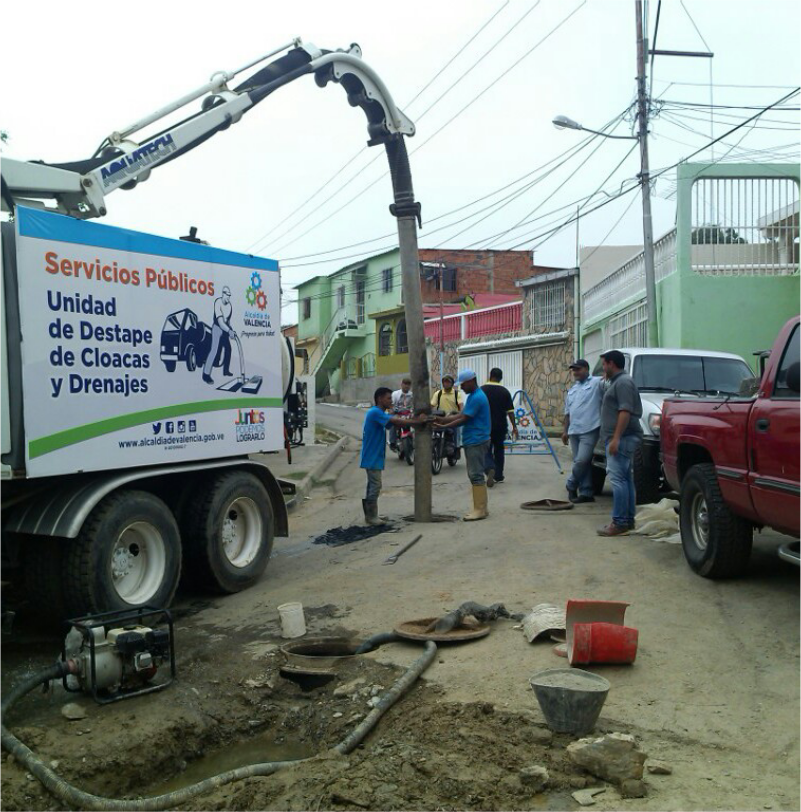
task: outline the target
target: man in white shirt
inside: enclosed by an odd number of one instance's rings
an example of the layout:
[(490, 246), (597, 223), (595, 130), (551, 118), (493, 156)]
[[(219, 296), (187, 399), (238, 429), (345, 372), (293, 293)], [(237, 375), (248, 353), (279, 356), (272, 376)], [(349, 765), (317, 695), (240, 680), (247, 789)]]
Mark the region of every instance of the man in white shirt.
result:
[(212, 328), (212, 341), (211, 348), (205, 362), (203, 372), (203, 381), (209, 384), (215, 383), (211, 377), (211, 372), (216, 360), (218, 352), (222, 349), (223, 359), (223, 375), (230, 377), (232, 373), (230, 371), (231, 349), (230, 339), (237, 335), (230, 324), (232, 312), (231, 292), (227, 285), (222, 290), (222, 295), (214, 301), (214, 320)]
[[(407, 377), (402, 380), (400, 389), (393, 391), (392, 396), (392, 411), (396, 414), (402, 411), (412, 411), (413, 407), (413, 394), (411, 390), (412, 381)], [(390, 429), (390, 448), (394, 451), (397, 446), (397, 429), (393, 423)]]
[(566, 445), (570, 442), (573, 454), (573, 469), (565, 484), (570, 501), (576, 504), (595, 502), (592, 481), (592, 458), (593, 450), (599, 439), (600, 427), (600, 413), (603, 396), (602, 378), (591, 376), (588, 361), (580, 358), (569, 366), (575, 382), (566, 394), (564, 414), (564, 428), (561, 441)]

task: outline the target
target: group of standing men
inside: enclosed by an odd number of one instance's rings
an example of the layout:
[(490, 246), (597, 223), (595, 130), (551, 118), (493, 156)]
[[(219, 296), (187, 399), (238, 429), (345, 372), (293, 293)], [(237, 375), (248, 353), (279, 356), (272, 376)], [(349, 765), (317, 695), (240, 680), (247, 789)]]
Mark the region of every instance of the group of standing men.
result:
[[(401, 389), (393, 393), (389, 388), (381, 387), (374, 393), (374, 404), (365, 416), (360, 466), (367, 471), (367, 489), (363, 505), (366, 524), (380, 524), (377, 504), (382, 482), (382, 473), (385, 462), (385, 444), (384, 433), (387, 427), (393, 430), (405, 426), (421, 426), (429, 422), (434, 428), (453, 429), (461, 428), (461, 445), (464, 451), (468, 476), (472, 490), (472, 510), (463, 517), (466, 522), (488, 517), (488, 498), (487, 489), (504, 480), (504, 444), (507, 434), (507, 418), (511, 423), (513, 435), (517, 437), (512, 400), (509, 391), (501, 384), (502, 370), (491, 369), (489, 382), (480, 388), (474, 371), (466, 370), (460, 373), (456, 382), (466, 397), (463, 403), (450, 375), (443, 376), (443, 387), (432, 396), (431, 405), (442, 415), (436, 416), (401, 417), (396, 413), (400, 407), (411, 410), (411, 380), (404, 379)], [(390, 436), (391, 446), (395, 439), (394, 430)]]
[(635, 455), (642, 440), (641, 416), (642, 405), (638, 389), (633, 379), (625, 371), (625, 356), (617, 349), (601, 354), (604, 377), (591, 376), (588, 361), (580, 359), (570, 365), (575, 382), (566, 395), (562, 442), (571, 445), (574, 460), (571, 474), (566, 483), (569, 500), (574, 503), (594, 502), (592, 467), (593, 452), (600, 438), (603, 443), (606, 455), (606, 468), (613, 492), (612, 522), (597, 531), (600, 536), (617, 536), (627, 533), (634, 528), (636, 497), (633, 468)]
[[(451, 375), (442, 376), (443, 386), (432, 398), (431, 405), (441, 414), (412, 416), (411, 382), (407, 377), (395, 393), (385, 386), (375, 390), (373, 406), (365, 416), (361, 461), (367, 475), (367, 490), (363, 505), (366, 523), (373, 525), (382, 523), (377, 514), (386, 450), (385, 430), (406, 426), (414, 427), (429, 424), (436, 428), (461, 430), (468, 477), (472, 487), (472, 510), (462, 518), (467, 522), (488, 517), (488, 489), (503, 481), (508, 419), (515, 440), (518, 436), (511, 394), (502, 384), (502, 370), (493, 368), (487, 384), (480, 388), (474, 371), (462, 370), (456, 381), (466, 398), (462, 405)], [(612, 521), (597, 531), (600, 536), (615, 536), (627, 533), (634, 528), (636, 498), (633, 469), (634, 457), (642, 439), (641, 425), (642, 405), (636, 384), (625, 371), (625, 357), (619, 350), (612, 350), (601, 354), (604, 377), (591, 376), (588, 362), (580, 358), (570, 365), (575, 382), (566, 395), (562, 441), (573, 449), (573, 469), (566, 483), (569, 501), (579, 504), (595, 501), (592, 474), (593, 453), (600, 437), (605, 447), (607, 472), (613, 491)], [(402, 409), (411, 415), (403, 418), (396, 413)]]

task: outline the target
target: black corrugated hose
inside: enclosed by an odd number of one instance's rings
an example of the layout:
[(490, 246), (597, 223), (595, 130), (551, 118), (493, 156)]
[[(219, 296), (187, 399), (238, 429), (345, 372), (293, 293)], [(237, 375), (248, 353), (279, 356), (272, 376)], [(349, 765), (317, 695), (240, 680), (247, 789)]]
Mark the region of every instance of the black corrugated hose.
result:
[[(70, 673), (70, 663), (60, 662), (26, 680), (9, 693), (2, 703), (2, 747), (39, 780), (50, 793), (73, 808), (92, 810), (161, 810), (174, 808), (205, 792), (245, 778), (270, 775), (280, 770), (312, 759), (258, 763), (228, 771), (187, 787), (162, 795), (138, 799), (111, 799), (84, 792), (61, 778), (5, 727), (5, 715), (17, 701), (39, 686)], [(387, 710), (394, 705), (432, 663), (437, 654), (437, 645), (431, 641), (425, 643), (425, 651), (380, 698), (378, 703), (363, 721), (341, 742), (331, 750), (345, 756), (353, 751), (367, 736)], [(394, 633), (383, 633), (369, 638), (370, 650), (398, 638)]]

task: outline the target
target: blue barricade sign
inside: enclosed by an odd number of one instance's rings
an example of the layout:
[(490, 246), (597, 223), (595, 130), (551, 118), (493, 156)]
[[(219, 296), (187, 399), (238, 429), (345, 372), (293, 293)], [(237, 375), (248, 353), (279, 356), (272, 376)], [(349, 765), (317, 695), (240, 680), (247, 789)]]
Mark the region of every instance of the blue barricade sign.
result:
[(518, 390), (513, 397), (515, 419), (518, 430), (519, 440), (508, 440), (504, 443), (508, 454), (548, 455), (552, 457), (560, 473), (564, 473), (562, 467), (533, 405), (527, 393), (523, 390)]

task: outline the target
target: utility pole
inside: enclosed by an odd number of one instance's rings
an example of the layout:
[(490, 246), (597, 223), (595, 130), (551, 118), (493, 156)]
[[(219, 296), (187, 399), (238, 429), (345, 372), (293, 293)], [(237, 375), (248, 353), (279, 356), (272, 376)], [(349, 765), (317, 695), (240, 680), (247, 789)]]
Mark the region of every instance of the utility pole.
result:
[[(420, 218), (420, 204), (415, 202), (407, 151), (402, 134), (389, 137), (385, 144), (392, 179), (395, 202), (389, 210), (397, 218), (402, 279), (410, 363), (410, 376), (412, 380), (414, 414), (427, 414), (431, 412), (428, 363), (425, 344), (417, 234), (417, 225)], [(414, 464), (415, 474), (414, 497), (414, 516), (416, 522), (430, 522), (432, 518), (432, 472), (431, 468), (432, 442), (430, 426), (415, 428), (415, 443)]]
[(648, 119), (645, 66), (646, 45), (644, 38), (642, 0), (635, 0), (637, 37), (637, 53), (638, 139), (640, 148), (641, 166), (640, 178), (642, 194), (644, 253), (646, 297), (648, 328), (648, 347), (659, 347), (659, 327), (657, 317), (657, 312), (653, 233), (651, 209), (650, 180), (647, 136), (648, 130)]

